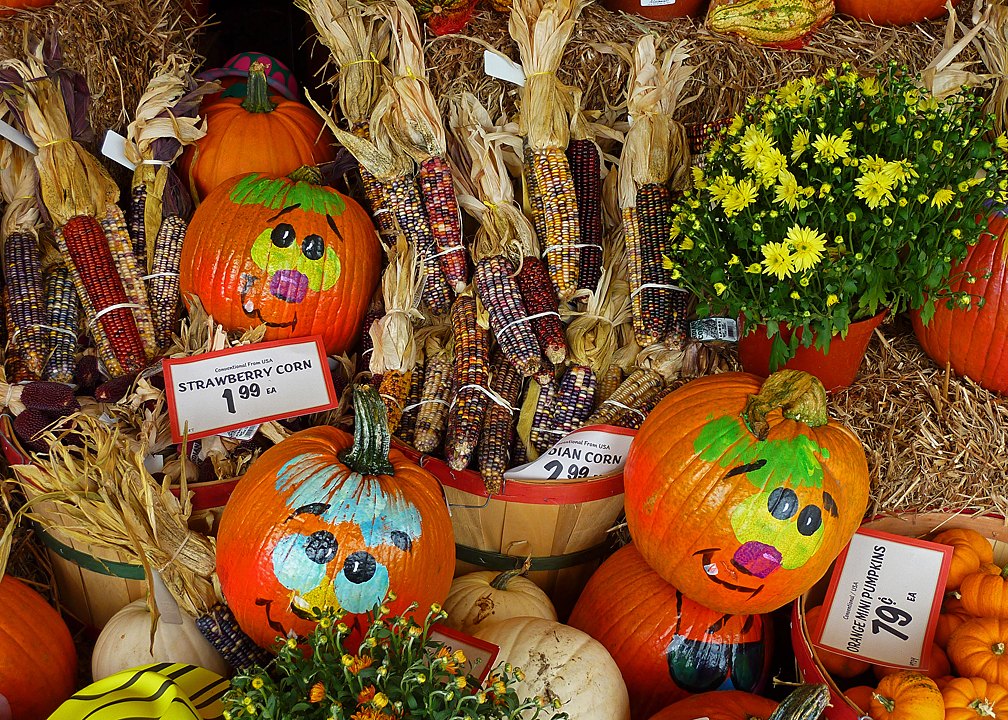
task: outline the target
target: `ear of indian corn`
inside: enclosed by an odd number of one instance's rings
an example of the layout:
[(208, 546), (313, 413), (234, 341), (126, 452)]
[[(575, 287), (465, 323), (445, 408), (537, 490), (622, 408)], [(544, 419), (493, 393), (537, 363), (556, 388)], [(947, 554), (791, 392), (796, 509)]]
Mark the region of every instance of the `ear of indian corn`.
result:
[(493, 375), (490, 388), (511, 407), (505, 407), (495, 400), (489, 403), (478, 449), (478, 466), (488, 494), (496, 494), (501, 492), (504, 480), (504, 473), (509, 465), (514, 425), (516, 419), (514, 410), (522, 389), (522, 377), (499, 348), (493, 352), (492, 361)]
[(145, 217), (147, 191), (145, 185), (142, 183), (133, 187), (131, 193), (129, 224), (128, 231), (131, 239), (134, 255), (140, 265), (146, 270), (147, 247)]
[(578, 288), (594, 290), (601, 276), (603, 255), (602, 240), (602, 218), (601, 161), (598, 147), (591, 139), (572, 139), (569, 144), (567, 153), (577, 201), (580, 235), (580, 243), (585, 246), (580, 249)]
[(517, 275), (516, 280), (523, 303), (529, 316), (537, 316), (532, 321), (533, 328), (539, 340), (540, 346), (548, 361), (555, 364), (563, 363), (567, 356), (567, 345), (558, 311), (558, 305), (554, 291), (544, 264), (537, 258), (526, 256)]
[(11, 345), (17, 347), (26, 371), (36, 378), (41, 377), (48, 353), (48, 331), (45, 327), (45, 308), (40, 256), (36, 238), (30, 234), (16, 231), (8, 234), (4, 241), (3, 248), (4, 275), (6, 280), (11, 322), (7, 325)]
[(676, 296), (676, 307), (682, 307), (676, 316), (677, 323), (685, 323), (685, 293), (673, 287), (670, 272), (662, 266), (662, 254), (668, 254), (672, 221), (671, 210), (671, 195), (665, 186), (652, 183), (644, 185), (637, 190), (636, 207), (624, 209), (624, 220), (629, 212), (635, 215), (636, 228), (627, 228), (626, 234), (629, 251), (631, 241), (635, 243), (634, 251), (628, 253), (630, 264), (631, 292), (635, 294), (632, 303), (635, 333), (642, 347), (664, 340), (669, 325), (674, 295)]
[(116, 270), (116, 265), (102, 226), (94, 217), (83, 215), (73, 217), (63, 226), (55, 231), (57, 243), (67, 259), (67, 263), (89, 322), (89, 331), (94, 335), (99, 355), (110, 373), (115, 376), (141, 371), (146, 363), (146, 355), (126, 293)]
[(596, 409), (600, 406), (603, 401), (609, 398), (621, 383), (623, 379), (623, 373), (619, 366), (612, 364), (606, 371), (599, 380), (594, 399), (594, 404)]
[(628, 408), (638, 408), (651, 397), (658, 393), (663, 384), (662, 376), (654, 371), (638, 369), (619, 385), (619, 386), (599, 407), (586, 422), (590, 425), (599, 424), (612, 424)]
[(532, 321), (527, 320), (528, 315), (514, 279), (514, 269), (511, 263), (501, 255), (480, 260), (476, 267), (475, 284), (479, 298), (489, 312), (490, 325), (507, 360), (525, 377), (538, 373), (541, 366), (541, 352)]
[(448, 417), (448, 426), (445, 444), (445, 453), (449, 466), (456, 470), (466, 469), (478, 443), (488, 401), (486, 390), (489, 384), (489, 351), (487, 334), (477, 323), (475, 298), (463, 294), (452, 304), (451, 317), (454, 339), (455, 363), (455, 391)]
[(383, 373), (379, 388), (379, 392), (386, 406), (387, 411), (389, 432), (394, 433), (398, 430), (409, 390), (411, 370), (404, 373), (396, 371), (388, 371)]
[[(4, 357), (4, 364), (5, 374), (9, 383), (18, 383), (35, 379), (28, 369), (22, 357), (20, 348), (8, 342), (8, 347)], [(10, 303), (8, 297), (8, 287), (4, 286), (3, 291), (3, 301), (6, 327), (10, 329), (13, 325), (13, 320)]]
[(576, 195), (569, 165), (564, 151), (556, 147), (531, 152), (533, 171), (536, 187), (542, 199), (544, 235), (540, 239), (551, 279), (559, 299), (565, 301), (571, 299), (578, 287), (580, 251), (576, 246), (579, 242), (580, 234)]
[(163, 218), (155, 243), (153, 273), (147, 281), (147, 292), (155, 333), (155, 343), (160, 350), (170, 344), (179, 314), (179, 259), (188, 224), (181, 216), (172, 215)]
[(422, 453), (434, 453), (441, 443), (453, 390), (454, 360), (453, 354), (449, 351), (428, 355), (425, 366), (423, 391), (417, 416), (414, 447)]
[(533, 170), (533, 152), (526, 142), (523, 148), (524, 152), (523, 159), (523, 172), (527, 195), (528, 204), (531, 211), (534, 229), (538, 238), (545, 239), (546, 232), (543, 200), (538, 187), (535, 174)]
[(418, 178), (420, 193), (426, 210), (442, 270), (449, 284), (456, 293), (463, 291), (468, 283), (466, 254), (463, 245), (459, 209), (450, 167), (444, 157), (436, 155), (428, 158), (421, 163)]
[(152, 316), (142, 273), (133, 252), (124, 215), (116, 204), (108, 204), (105, 218), (101, 221), (116, 268), (117, 272), (129, 302), (135, 306), (131, 309), (148, 362), (156, 355), (159, 349), (156, 341)]
[(410, 376), (410, 384), (406, 400), (406, 405), (403, 409), (398, 437), (409, 446), (414, 444), (417, 421), (423, 390), (425, 374), (425, 365), (421, 356), (420, 361), (412, 369)]
[(427, 213), (423, 205), (415, 178), (407, 174), (393, 179), (387, 184), (387, 197), (395, 219), (407, 240), (415, 244), (417, 253), (421, 258), (427, 274), (421, 299), (433, 313), (440, 314), (448, 310), (452, 300), (452, 290), (436, 256), (437, 252)]
[(75, 358), (80, 316), (78, 295), (69, 271), (64, 264), (58, 264), (48, 270), (45, 275), (45, 291), (46, 323), (48, 327), (50, 352), (43, 373), (43, 379), (60, 383), (73, 383), (76, 367)]
[[(387, 247), (392, 247), (395, 242), (396, 235), (394, 219), (388, 203), (386, 186), (382, 183), (369, 171), (362, 164), (358, 163), (364, 189), (371, 211), (371, 215), (383, 244)], [(366, 140), (370, 140), (369, 122), (356, 123), (352, 130), (354, 134)]]
[(673, 391), (674, 387), (666, 387), (660, 389), (654, 393), (639, 406), (630, 410), (624, 410), (611, 424), (632, 429), (638, 429), (649, 414), (661, 400)]
[(588, 366), (571, 366), (561, 379), (551, 409), (550, 428), (554, 433), (554, 442), (564, 435), (582, 426), (592, 413), (593, 399), (597, 381), (595, 373)]
[(540, 454), (550, 447), (560, 436), (553, 433), (551, 427), (553, 404), (557, 395), (557, 389), (551, 384), (541, 386), (533, 417), (529, 439), (533, 449)]

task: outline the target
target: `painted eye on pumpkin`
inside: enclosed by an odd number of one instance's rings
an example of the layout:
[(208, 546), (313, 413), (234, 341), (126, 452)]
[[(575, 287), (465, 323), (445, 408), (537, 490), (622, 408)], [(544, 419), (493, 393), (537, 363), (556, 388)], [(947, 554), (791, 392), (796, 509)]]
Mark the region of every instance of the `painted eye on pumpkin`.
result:
[(338, 543), (334, 535), (326, 531), (317, 531), (308, 537), (304, 544), (304, 551), (309, 560), (320, 565), (326, 565), (334, 559), (338, 551)]
[(349, 581), (356, 584), (362, 584), (368, 582), (374, 575), (377, 568), (377, 564), (373, 556), (369, 553), (365, 551), (358, 551), (348, 556), (344, 564), (344, 574)]
[(835, 501), (829, 493), (824, 491), (823, 494), (823, 508), (834, 518), (838, 518), (838, 507)]
[(274, 246), (281, 248), (287, 248), (295, 241), (296, 237), (295, 231), (292, 225), (285, 223), (280, 223), (271, 231), (271, 240)]
[(302, 241), (302, 252), (307, 259), (315, 261), (319, 260), (323, 257), (325, 250), (325, 246), (323, 238), (316, 234), (310, 234)]
[(812, 505), (808, 505), (799, 513), (797, 528), (800, 534), (807, 536), (813, 535), (820, 527), (822, 523), (822, 513), (819, 507)]
[(404, 532), (400, 530), (395, 530), (389, 533), (393, 544), (401, 550), (405, 552), (412, 552), (412, 542), (409, 536)]
[(767, 503), (767, 507), (770, 514), (775, 518), (782, 521), (787, 520), (794, 516), (798, 509), (798, 498), (796, 493), (789, 488), (778, 487), (770, 493)]

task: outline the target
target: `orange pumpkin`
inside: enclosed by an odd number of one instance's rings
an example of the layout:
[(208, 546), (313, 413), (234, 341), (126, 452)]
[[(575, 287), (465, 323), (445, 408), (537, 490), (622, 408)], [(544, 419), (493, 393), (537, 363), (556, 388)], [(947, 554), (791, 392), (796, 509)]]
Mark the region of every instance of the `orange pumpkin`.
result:
[[(934, 643), (931, 652), (929, 667), (926, 671), (919, 671), (923, 674), (937, 681), (937, 680), (950, 674), (951, 668), (948, 658), (943, 648)], [(872, 668), (873, 673), (877, 679), (900, 672), (900, 669), (881, 665), (874, 665)]]
[(0, 17), (12, 15), (19, 10), (28, 10), (51, 6), (55, 3), (55, 0), (0, 0)]
[(844, 691), (844, 695), (859, 708), (862, 712), (866, 712), (870, 706), (873, 693), (874, 693), (876, 688), (868, 686), (855, 686)]
[(874, 694), (868, 711), (872, 720), (944, 720), (944, 704), (942, 695), (934, 680), (916, 672), (910, 671), (902, 671), (882, 678)]
[(964, 613), (950, 613), (942, 612), (939, 616), (936, 627), (934, 638), (934, 644), (942, 649), (947, 651), (948, 642), (953, 632), (971, 617)]
[(981, 562), (993, 562), (993, 549), (990, 543), (978, 532), (967, 529), (953, 529), (942, 532), (933, 538), (933, 542), (951, 546), (953, 550), (952, 562), (946, 584), (946, 591), (957, 590), (966, 576), (979, 571)]
[(354, 389), (355, 436), (328, 426), (314, 427), (295, 434), (265, 452), (239, 481), (224, 511), (217, 536), (217, 569), (223, 593), (241, 628), (256, 642), (267, 647), (291, 630), (304, 635), (315, 625), (308, 619), (313, 610), (338, 605), (352, 614), (344, 622), (362, 627), (365, 614), (394, 590), (397, 600), (388, 603), (392, 614), (403, 613), (412, 602), (418, 602), (417, 615), (424, 617), (432, 603), (442, 603), (447, 596), (455, 568), (454, 539), (449, 515), (438, 480), (391, 447), (385, 407), (374, 387)]
[(248, 328), (266, 323), (266, 340), (321, 335), (327, 355), (341, 354), (358, 342), (366, 309), (380, 278), (381, 251), (371, 220), (356, 202), (330, 189), (301, 180), (252, 174), (225, 181), (197, 209), (188, 228), (182, 250), (179, 267), (181, 296), (197, 295), (206, 311), (228, 329)]
[(585, 632), (605, 646), (615, 661), (627, 685), (632, 719), (643, 720), (660, 709), (689, 695), (720, 689), (751, 692), (760, 690), (767, 678), (772, 651), (772, 633), (768, 617), (757, 615), (734, 616), (712, 611), (685, 597), (674, 587), (663, 580), (647, 565), (633, 543), (620, 549), (604, 562), (592, 576), (572, 611), (568, 624)]
[[(814, 651), (825, 669), (833, 676), (847, 679), (852, 678), (868, 670), (870, 663), (816, 647)], [(811, 633), (816, 626), (822, 610), (822, 606), (818, 606), (806, 611), (806, 625)]]
[(1000, 567), (992, 562), (981, 562), (980, 571), (992, 575), (1001, 575), (1005, 568)]
[(976, 618), (962, 624), (952, 635), (948, 644), (948, 656), (953, 666), (961, 677), (979, 677), (1008, 688), (1008, 656), (1005, 651), (1008, 646), (1008, 619), (988, 618)]
[[(946, 13), (943, 0), (924, 0), (920, 2), (913, 0), (898, 0), (894, 2), (883, 2), (879, 0), (835, 0), (835, 14), (843, 14), (865, 22), (881, 25), (894, 25), (898, 26), (914, 24), (923, 20), (940, 17)], [(953, 0), (953, 7), (960, 0)]]
[(869, 480), (866, 460), (860, 441), (845, 427), (828, 421), (825, 390), (817, 379), (801, 371), (781, 370), (765, 381), (744, 373), (727, 373), (697, 379), (669, 394), (649, 415), (635, 436), (625, 465), (625, 507), (629, 531), (646, 561), (665, 580), (712, 609), (729, 614), (767, 613), (793, 600), (820, 579), (859, 526), (867, 505)]
[(671, 705), (651, 717), (650, 720), (695, 720), (701, 717), (706, 717), (710, 720), (767, 720), (779, 704), (766, 698), (736, 690), (728, 690), (719, 692), (711, 692), (690, 696)]
[(963, 580), (959, 590), (961, 603), (964, 610), (974, 617), (982, 617), (1008, 618), (1008, 568), (997, 574), (990, 574), (982, 568), (979, 572), (969, 575)]
[(942, 690), (946, 720), (975, 720), (979, 718), (1001, 718), (1008, 717), (1008, 690), (997, 684), (988, 682), (981, 678), (955, 678), (948, 682)]
[(216, 187), (232, 177), (253, 172), (277, 176), (286, 175), (304, 165), (314, 166), (334, 159), (333, 138), (316, 112), (303, 104), (277, 96), (270, 97), (262, 63), (256, 62), (250, 66), (245, 98), (226, 97), (202, 108), (201, 113), (206, 120), (207, 132), (204, 137), (187, 147), (180, 160), (181, 173), (192, 191), (201, 202)]
[(0, 697), (6, 698), (13, 716), (17, 720), (44, 720), (74, 693), (78, 669), (76, 649), (69, 631), (61, 616), (43, 598), (20, 581), (10, 576), (4, 576), (0, 582)]
[(933, 678), (937, 686), (941, 691), (951, 680), (955, 679), (955, 676), (951, 675), (947, 675), (939, 678)]

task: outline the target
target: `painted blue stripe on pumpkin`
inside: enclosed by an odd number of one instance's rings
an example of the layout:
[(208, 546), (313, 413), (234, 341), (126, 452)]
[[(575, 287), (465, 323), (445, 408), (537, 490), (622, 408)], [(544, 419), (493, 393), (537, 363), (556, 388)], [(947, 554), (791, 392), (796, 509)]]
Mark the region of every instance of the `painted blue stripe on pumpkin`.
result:
[(337, 574), (333, 582), (336, 597), (343, 608), (352, 613), (365, 613), (384, 600), (389, 588), (389, 577), (387, 568), (378, 562), (374, 576), (370, 580), (364, 583), (353, 583), (345, 575), (343, 571)]
[(325, 578), (326, 570), (326, 565), (321, 565), (310, 560), (305, 553), (305, 544), (309, 538), (301, 534), (291, 534), (280, 539), (274, 548), (272, 555), (273, 568), (277, 581), (286, 588), (290, 590), (297, 590), (304, 595), (319, 586)]

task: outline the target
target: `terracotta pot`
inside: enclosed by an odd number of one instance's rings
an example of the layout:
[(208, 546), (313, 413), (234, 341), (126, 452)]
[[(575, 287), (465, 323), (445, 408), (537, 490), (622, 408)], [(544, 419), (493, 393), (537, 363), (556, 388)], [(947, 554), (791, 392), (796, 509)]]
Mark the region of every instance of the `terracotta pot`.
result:
[[(794, 356), (783, 367), (805, 371), (817, 377), (828, 391), (851, 385), (855, 380), (872, 334), (885, 317), (888, 311), (886, 310), (873, 318), (850, 324), (846, 338), (835, 336), (831, 339), (828, 355), (817, 349), (814, 342), (809, 348), (799, 344)], [(746, 334), (743, 326), (738, 346), (739, 361), (744, 371), (763, 377), (770, 376), (769, 362), (773, 339), (767, 337), (767, 326), (760, 324), (753, 333)], [(791, 329), (781, 326), (780, 334), (785, 343), (791, 340)], [(796, 331), (800, 340), (803, 327)]]
[(629, 14), (636, 14), (653, 20), (664, 21), (689, 16), (700, 17), (704, 15), (707, 5), (707, 0), (603, 0), (603, 4), (608, 10), (625, 12)]

